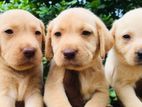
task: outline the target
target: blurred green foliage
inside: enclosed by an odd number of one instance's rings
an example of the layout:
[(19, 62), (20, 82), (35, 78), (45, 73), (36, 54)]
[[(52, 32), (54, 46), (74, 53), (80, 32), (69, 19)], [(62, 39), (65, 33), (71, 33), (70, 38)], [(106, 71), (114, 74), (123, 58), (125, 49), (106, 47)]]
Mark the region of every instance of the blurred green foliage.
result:
[(82, 7), (90, 9), (93, 12), (97, 15), (104, 21), (108, 28), (110, 28), (113, 21), (118, 18), (122, 16), (123, 14), (131, 9), (139, 7), (141, 7), (142, 3), (142, 1), (140, 0), (103, 0), (57, 0), (59, 1), (55, 0), (1, 0), (0, 3), (0, 12), (7, 11), (5, 10), (13, 9), (17, 8), (27, 10), (29, 11), (39, 18), (44, 21), (45, 24), (47, 24), (49, 20), (53, 19), (56, 16), (62, 11), (68, 8), (73, 7)]
[[(23, 9), (28, 11), (35, 15), (35, 16), (39, 18), (47, 25), (48, 22), (55, 17), (62, 11), (68, 8), (75, 7), (83, 7), (89, 9), (101, 18), (109, 29), (111, 26), (114, 20), (115, 20), (122, 16), (123, 14), (132, 9), (137, 8), (142, 6), (142, 0), (57, 0), (59, 1), (55, 0), (0, 0), (0, 12), (3, 12), (12, 9)], [(117, 100), (116, 95), (113, 89), (111, 87), (110, 92), (110, 102), (111, 104), (115, 102)], [(43, 63), (45, 71), (49, 71), (46, 69), (49, 69), (49, 64), (46, 59), (47, 58), (43, 57)], [(46, 74), (47, 76), (47, 72), (44, 72), (44, 78)]]

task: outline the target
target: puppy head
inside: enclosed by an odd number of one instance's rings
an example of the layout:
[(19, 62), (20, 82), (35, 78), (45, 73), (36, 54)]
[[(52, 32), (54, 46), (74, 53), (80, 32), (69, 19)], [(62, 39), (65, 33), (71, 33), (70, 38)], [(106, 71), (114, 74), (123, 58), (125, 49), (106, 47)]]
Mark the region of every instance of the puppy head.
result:
[(72, 69), (79, 68), (83, 68), (87, 66), (97, 57), (99, 52), (103, 56), (105, 55), (106, 51), (108, 51), (110, 47), (111, 49), (112, 43), (112, 39), (106, 27), (100, 19), (91, 12), (88, 10), (81, 8), (72, 8), (62, 12), (62, 13), (49, 23), (48, 28), (47, 30), (48, 34), (46, 38), (46, 47), (45, 45), (46, 51), (46, 57), (50, 59), (53, 55), (53, 58), (58, 66), (64, 66), (67, 68), (74, 68)]
[(41, 62), (42, 55), (41, 50), (41, 45), (42, 41), (44, 38), (44, 26), (42, 22), (34, 16), (28, 12), (23, 10), (10, 10), (0, 15), (0, 47), (1, 53), (0, 51), (0, 56), (6, 63), (6, 64), (14, 69), (19, 70), (24, 70), (29, 69), (40, 64)]
[(126, 64), (133, 65), (137, 65), (142, 64), (142, 19), (142, 8), (138, 8), (140, 9), (135, 9), (130, 11), (127, 13), (121, 18), (114, 23), (112, 28), (111, 31), (111, 32), (115, 39), (115, 44), (114, 49), (115, 49), (119, 59), (120, 59), (120, 61)]

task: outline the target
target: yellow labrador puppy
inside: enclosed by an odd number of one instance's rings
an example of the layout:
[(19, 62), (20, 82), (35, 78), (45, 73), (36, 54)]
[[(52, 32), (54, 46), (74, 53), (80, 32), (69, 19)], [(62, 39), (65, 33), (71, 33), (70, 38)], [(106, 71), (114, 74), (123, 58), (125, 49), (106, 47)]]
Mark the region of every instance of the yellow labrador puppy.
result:
[(116, 91), (119, 98), (121, 100), (125, 107), (142, 107), (142, 103), (138, 97), (136, 95), (134, 89), (137, 81), (141, 79), (142, 77), (142, 8), (138, 8), (140, 9), (135, 9), (130, 11), (127, 13), (121, 18), (114, 23), (112, 28), (111, 31), (113, 37), (114, 35), (115, 40), (115, 44), (113, 49), (110, 52), (106, 61), (105, 70), (107, 78), (109, 82)]
[(0, 107), (15, 107), (15, 102), (18, 101), (25, 101), (25, 107), (43, 107), (43, 103), (41, 93), (40, 91), (41, 87), (41, 60), (42, 58), (41, 45), (44, 34), (44, 26), (42, 22), (38, 19), (28, 12), (23, 10), (10, 10), (0, 15)]
[(47, 30), (48, 34), (46, 38), (46, 57), (50, 59), (53, 57), (50, 69), (45, 86), (45, 90), (44, 99), (45, 102), (48, 107), (104, 107), (108, 104), (108, 86), (105, 79), (102, 61), (99, 55), (104, 56), (106, 51), (107, 51), (111, 48), (113, 41), (106, 27), (100, 19), (95, 15), (87, 9), (79, 8), (72, 8), (66, 10), (61, 13), (53, 20), (49, 24)]

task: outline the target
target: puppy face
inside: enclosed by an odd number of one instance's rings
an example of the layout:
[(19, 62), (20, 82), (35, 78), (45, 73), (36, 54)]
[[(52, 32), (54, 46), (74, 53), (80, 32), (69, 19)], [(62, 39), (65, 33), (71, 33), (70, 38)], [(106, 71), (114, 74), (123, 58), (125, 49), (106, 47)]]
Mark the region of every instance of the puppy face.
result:
[(115, 45), (116, 51), (118, 54), (119, 58), (121, 58), (121, 61), (130, 65), (141, 65), (142, 63), (142, 20), (141, 22), (142, 16), (142, 9), (135, 9), (125, 14), (122, 18), (115, 22), (112, 29), (111, 30), (112, 33), (115, 37)]
[[(64, 66), (67, 68), (82, 68), (89, 65), (96, 56), (97, 58), (99, 51), (100, 53), (100, 49), (103, 55), (107, 49), (110, 48), (110, 45), (105, 47), (105, 36), (108, 36), (109, 35), (107, 30), (103, 23), (92, 13), (89, 11), (85, 9), (79, 8), (71, 8), (73, 9), (69, 9), (63, 12), (49, 24), (48, 28), (48, 32), (46, 44), (46, 53), (47, 57), (52, 56), (52, 54), (54, 54), (53, 58), (58, 66)], [(102, 44), (99, 42), (102, 42), (103, 46), (99, 45)]]
[(1, 14), (0, 19), (0, 54), (2, 58), (8, 65), (17, 70), (24, 70), (29, 69), (40, 64), (41, 62), (42, 53), (41, 52), (41, 43), (43, 38), (44, 32), (44, 28), (43, 23), (31, 14), (23, 10), (11, 10)]

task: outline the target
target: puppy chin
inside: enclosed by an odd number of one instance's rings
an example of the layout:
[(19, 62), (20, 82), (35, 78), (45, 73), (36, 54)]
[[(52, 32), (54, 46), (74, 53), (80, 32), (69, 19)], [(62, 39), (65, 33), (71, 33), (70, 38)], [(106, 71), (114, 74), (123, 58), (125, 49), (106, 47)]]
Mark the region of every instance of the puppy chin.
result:
[(81, 64), (77, 63), (76, 62), (78, 61), (68, 60), (63, 59), (57, 60), (59, 59), (54, 59), (55, 62), (57, 66), (67, 68), (65, 69), (69, 69), (73, 70), (78, 67), (81, 67)]
[(85, 66), (75, 66), (69, 65), (71, 66), (67, 66), (66, 69), (78, 71), (79, 72), (84, 70), (85, 68)]
[(32, 65), (22, 66), (17, 66), (11, 65), (11, 68), (15, 69), (17, 71), (24, 71), (32, 69), (34, 66), (35, 65), (30, 64)]
[(91, 66), (90, 62), (89, 64), (85, 64), (77, 62), (78, 61), (64, 61), (61, 66), (62, 66), (67, 69), (72, 70), (78, 71), (82, 71), (86, 69)]

